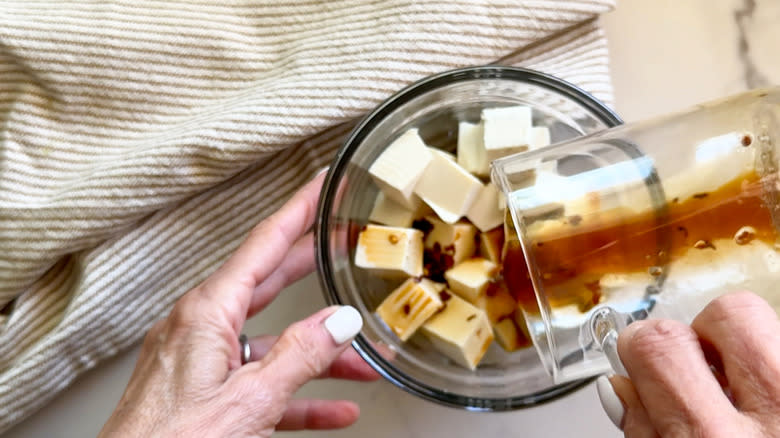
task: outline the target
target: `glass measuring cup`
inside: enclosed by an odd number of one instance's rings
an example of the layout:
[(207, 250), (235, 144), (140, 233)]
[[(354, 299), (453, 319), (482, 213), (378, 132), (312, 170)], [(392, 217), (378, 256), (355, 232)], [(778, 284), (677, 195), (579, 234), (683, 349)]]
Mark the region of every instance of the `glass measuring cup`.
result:
[(688, 322), (711, 300), (727, 291), (750, 289), (780, 308), (780, 219), (780, 150), (780, 88), (759, 90), (698, 106), (686, 112), (622, 126), (538, 150), (494, 160), (491, 177), (506, 195), (508, 215), (504, 276), (522, 308), (531, 337), (545, 367), (557, 383), (596, 375), (621, 366), (614, 347), (618, 330), (638, 318), (670, 318)]

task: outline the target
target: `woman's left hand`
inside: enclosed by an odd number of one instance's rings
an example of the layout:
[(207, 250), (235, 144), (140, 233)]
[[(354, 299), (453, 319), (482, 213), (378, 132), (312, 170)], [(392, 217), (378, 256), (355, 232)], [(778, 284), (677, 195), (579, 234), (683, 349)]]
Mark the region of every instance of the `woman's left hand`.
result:
[(350, 307), (330, 307), (290, 326), (279, 337), (265, 336), (250, 339), (251, 361), (242, 367), (238, 339), (246, 319), (266, 307), (285, 286), (314, 270), (312, 226), (318, 197), (324, 177), (320, 175), (302, 189), (277, 212), (254, 228), (246, 240), (227, 262), (201, 284), (186, 294), (176, 303), (168, 317), (155, 324), (145, 338), (135, 370), (117, 408), (101, 432), (101, 437), (196, 436), (268, 437), (276, 430), (344, 428), (357, 420), (359, 413), (357, 405), (350, 401), (293, 399), (295, 392), (309, 380), (320, 377), (373, 380), (379, 377), (348, 345), (363, 324), (359, 314)]

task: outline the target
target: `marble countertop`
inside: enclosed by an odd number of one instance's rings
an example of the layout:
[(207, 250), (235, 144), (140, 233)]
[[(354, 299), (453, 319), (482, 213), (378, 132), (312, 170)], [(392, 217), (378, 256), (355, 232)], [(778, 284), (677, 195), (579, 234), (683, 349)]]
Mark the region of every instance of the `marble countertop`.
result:
[[(747, 89), (780, 83), (780, 59), (775, 55), (780, 43), (776, 31), (780, 18), (780, 2), (775, 0), (655, 0), (621, 0), (616, 11), (603, 18), (610, 42), (617, 111), (628, 121), (654, 116)], [(478, 435), (486, 437), (549, 437), (566, 436), (589, 437), (617, 437), (622, 436), (602, 412), (593, 384), (563, 399), (531, 409), (509, 413), (478, 414), (438, 406), (413, 397), (385, 382), (366, 384), (319, 381), (305, 387), (302, 396), (352, 398), (362, 405), (362, 416), (357, 424), (344, 431), (287, 433), (290, 438), (319, 436), (360, 437), (424, 437), (428, 438)], [(45, 408), (5, 434), (9, 438), (95, 436), (115, 406), (130, 376), (138, 351), (134, 349), (89, 372)], [(305, 317), (324, 304), (320, 297), (313, 298), (309, 291), (319, 287), (315, 278), (309, 276), (286, 291), (261, 317), (249, 321), (246, 332), (252, 334), (278, 332), (291, 321)]]

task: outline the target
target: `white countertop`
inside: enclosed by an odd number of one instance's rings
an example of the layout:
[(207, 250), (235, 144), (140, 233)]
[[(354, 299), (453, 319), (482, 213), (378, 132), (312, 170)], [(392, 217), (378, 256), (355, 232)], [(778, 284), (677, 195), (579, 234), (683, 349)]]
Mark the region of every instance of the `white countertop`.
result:
[[(610, 42), (617, 111), (627, 122), (664, 113), (747, 89), (780, 83), (780, 60), (775, 56), (780, 42), (774, 30), (780, 23), (780, 2), (774, 0), (656, 0), (620, 0), (617, 11), (603, 18)], [(411, 396), (383, 381), (369, 384), (334, 381), (312, 383), (304, 389), (304, 396), (349, 398), (359, 401), (363, 414), (356, 425), (343, 431), (287, 433), (290, 438), (328, 435), (342, 437), (424, 437), (428, 438), (476, 435), (486, 437), (622, 437), (602, 412), (593, 385), (560, 400), (532, 409), (500, 414), (477, 414), (438, 406)], [(95, 436), (114, 408), (129, 378), (138, 352), (137, 348), (93, 369), (40, 411), (4, 435), (8, 438)], [(321, 296), (310, 292), (319, 288), (316, 277), (309, 276), (284, 292), (268, 311), (250, 321), (245, 330), (248, 334), (277, 333), (291, 321), (303, 318), (325, 304)]]

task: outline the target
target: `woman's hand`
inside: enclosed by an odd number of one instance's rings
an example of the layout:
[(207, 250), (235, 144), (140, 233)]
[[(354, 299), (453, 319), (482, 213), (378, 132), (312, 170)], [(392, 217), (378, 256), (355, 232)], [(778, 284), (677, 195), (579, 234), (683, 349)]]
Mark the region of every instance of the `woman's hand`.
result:
[(357, 311), (349, 307), (330, 307), (288, 327), (279, 337), (265, 336), (250, 339), (251, 361), (242, 367), (238, 339), (245, 320), (268, 305), (281, 289), (314, 269), (312, 227), (318, 197), (324, 176), (320, 174), (277, 212), (254, 228), (246, 240), (225, 264), (200, 285), (182, 297), (175, 305), (168, 317), (154, 325), (146, 337), (134, 373), (119, 404), (100, 436), (143, 437), (153, 436), (268, 437), (276, 430), (344, 428), (357, 420), (360, 409), (351, 401), (292, 399), (295, 392), (309, 380), (320, 377), (373, 380), (379, 377), (349, 346), (349, 341), (360, 329), (362, 321)]
[[(745, 292), (722, 296), (710, 303), (695, 319), (691, 325), (665, 320), (648, 320), (630, 324), (619, 336), (618, 351), (631, 379), (617, 376), (607, 381), (603, 378), (599, 382), (599, 393), (610, 416), (624, 431), (627, 437), (780, 437), (780, 322), (775, 311), (761, 297)], [(619, 399), (611, 392), (609, 382)]]

